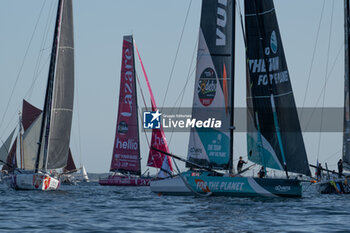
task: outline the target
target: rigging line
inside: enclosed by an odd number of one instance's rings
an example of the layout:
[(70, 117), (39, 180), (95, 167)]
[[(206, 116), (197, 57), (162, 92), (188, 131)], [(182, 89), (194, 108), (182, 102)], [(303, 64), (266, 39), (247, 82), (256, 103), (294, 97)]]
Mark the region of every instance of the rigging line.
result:
[(312, 70), (314, 62), (314, 60), (316, 52), (317, 44), (318, 44), (319, 34), (321, 26), (323, 16), (324, 12), (325, 4), (325, 0), (323, 2), (323, 4), (322, 9), (319, 21), (318, 29), (316, 35), (316, 39), (313, 51), (310, 68), (309, 70), (307, 83), (305, 92), (303, 100), (302, 108), (300, 116), (300, 120), (302, 120), (304, 106), (305, 106), (306, 99), (308, 90), (311, 77)]
[(3, 115), (0, 124), (0, 130), (3, 124), (4, 120), (4, 119), (7, 113), (10, 103), (19, 79), (22, 70), (28, 53), (36, 31), (37, 27), (43, 11), (46, 1), (44, 0), (35, 25), (34, 30), (32, 34), (24, 56), (18, 73), (16, 78), (15, 83), (13, 87), (8, 101)]
[[(143, 102), (146, 109), (146, 111), (148, 111), (146, 103), (143, 92), (141, 86), (136, 69), (135, 72), (136, 79), (138, 83), (139, 90), (140, 90)], [(144, 129), (144, 132), (148, 146), (149, 147), (150, 147), (150, 143), (146, 132)], [(142, 119), (142, 112), (140, 108), (138, 108), (139, 116), (140, 114), (140, 119)]]
[(327, 161), (334, 156), (341, 152), (342, 149), (339, 149), (339, 150), (332, 154), (330, 156), (323, 160), (323, 162)]
[(182, 100), (184, 98), (183, 94), (185, 93), (185, 90), (190, 79), (193, 73), (196, 69), (196, 66), (191, 70), (193, 63), (193, 62), (197, 47), (199, 38), (197, 38), (192, 55), (191, 61), (188, 72), (186, 81), (183, 88), (182, 89), (175, 102), (173, 105), (174, 106), (176, 106), (180, 98), (181, 98), (181, 100), (179, 106), (181, 106)]
[[(81, 134), (80, 115), (79, 98), (79, 86), (78, 77), (80, 77), (76, 74), (78, 74), (78, 69), (76, 69), (76, 63), (74, 63), (75, 76), (74, 82), (75, 80), (75, 84), (74, 87), (76, 91), (76, 103), (77, 109), (78, 127), (78, 148), (79, 152), (80, 166), (81, 168), (83, 165), (82, 157)], [(74, 59), (75, 61), (76, 54), (75, 52), (74, 55)]]
[(175, 161), (173, 157), (173, 161), (177, 170), (179, 176), (182, 180), (187, 188), (196, 195), (203, 197), (206, 197), (212, 195), (212, 192), (208, 192), (205, 194), (200, 193), (194, 190), (188, 182), (186, 178), (182, 176), (182, 175), (178, 167), (176, 162)]
[(44, 32), (45, 32), (41, 41), (39, 52), (36, 60), (36, 64), (34, 70), (32, 81), (30, 88), (28, 92), (29, 93), (28, 98), (30, 98), (32, 94), (34, 86), (35, 83), (39, 74), (39, 71), (43, 55), (44, 48), (46, 43), (49, 32), (49, 26), (51, 23), (53, 19), (54, 18), (49, 16), (52, 16), (54, 7), (53, 6), (54, 1), (51, 1), (51, 5), (50, 5), (46, 21), (46, 24), (44, 28)]
[[(328, 68), (329, 64), (329, 56), (331, 44), (332, 26), (333, 22), (334, 4), (334, 0), (332, 2), (331, 20), (330, 25), (330, 31), (328, 41), (327, 55), (326, 64), (325, 80), (325, 84), (323, 85), (326, 85), (327, 81)], [(324, 89), (323, 96), (322, 106), (321, 113), (321, 117), (320, 130), (318, 144), (317, 160), (319, 159), (319, 155), (321, 144), (321, 139), (322, 133), (321, 135), (322, 130), (323, 120), (323, 114), (325, 98), (326, 93), (326, 89)]]
[[(199, 39), (197, 38), (192, 55), (191, 62), (189, 67), (187, 79), (175, 103), (173, 106), (177, 106), (176, 105), (180, 97), (181, 99), (179, 105), (179, 106), (177, 109), (176, 113), (179, 113), (180, 109), (181, 106), (184, 98), (184, 94), (187, 87), (189, 81), (192, 76), (193, 73), (196, 69), (196, 67), (198, 63), (198, 60), (197, 62), (194, 66), (191, 72), (191, 69), (193, 64), (193, 60), (195, 59), (196, 50), (198, 45), (198, 41)], [(171, 132), (169, 141), (168, 145), (170, 145), (171, 142), (173, 137), (174, 132), (174, 128), (172, 128), (172, 132)], [(201, 58), (200, 56), (199, 61)]]
[(179, 50), (182, 40), (184, 32), (185, 27), (187, 23), (187, 21), (191, 6), (192, 2), (192, 0), (190, 0), (190, 2), (187, 11), (185, 19), (182, 30), (179, 42), (177, 48), (177, 49), (173, 63), (172, 68), (169, 79), (166, 90), (165, 95), (163, 101), (162, 108), (164, 108), (164, 106), (168, 91), (171, 81), (177, 58)]
[(341, 42), (341, 46), (338, 51), (338, 52), (331, 69), (327, 77), (327, 81), (326, 82), (323, 86), (316, 102), (315, 106), (316, 106), (313, 110), (307, 124), (306, 125), (306, 130), (307, 128), (310, 123), (312, 119), (312, 117), (321, 98), (324, 90), (326, 88), (326, 84), (327, 84), (333, 71), (337, 61), (339, 57), (344, 46), (343, 42), (342, 44)]
[(50, 56), (48, 56), (45, 62), (40, 69), (35, 77), (32, 78), (34, 78), (31, 84), (31, 85), (28, 90), (25, 96), (25, 98), (30, 98), (34, 88), (34, 86), (37, 80), (42, 72), (46, 66), (46, 65), (50, 60)]

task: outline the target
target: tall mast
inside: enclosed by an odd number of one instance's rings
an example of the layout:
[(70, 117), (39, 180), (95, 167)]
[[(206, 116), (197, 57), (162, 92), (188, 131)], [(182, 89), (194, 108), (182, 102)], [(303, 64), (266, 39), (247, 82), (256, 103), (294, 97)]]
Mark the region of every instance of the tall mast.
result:
[(234, 133), (233, 135), (234, 127), (234, 87), (235, 81), (234, 83), (235, 65), (235, 35), (236, 15), (236, 1), (233, 2), (232, 19), (232, 38), (231, 65), (231, 92), (232, 90), (231, 99), (230, 113), (231, 119), (230, 126), (230, 159), (229, 168), (228, 168), (230, 173), (233, 173), (233, 141)]
[[(134, 88), (135, 98), (136, 110), (136, 114), (137, 130), (137, 134), (138, 142), (140, 142), (139, 128), (138, 111), (137, 93), (137, 87), (136, 72), (135, 67), (134, 46), (134, 42), (133, 35), (131, 35), (132, 50), (133, 68), (132, 67), (135, 81), (134, 79), (135, 86), (134, 84)], [(140, 146), (138, 146), (138, 152), (139, 158), (138, 163), (141, 173), (141, 161)]]
[[(57, 53), (59, 34), (59, 30), (63, 3), (64, 0), (59, 0), (55, 26), (55, 28), (51, 56), (49, 70), (48, 79), (45, 97), (45, 101), (43, 110), (43, 114), (38, 145), (37, 156), (35, 166), (35, 172), (39, 171), (40, 157), (43, 144), (44, 142), (45, 149), (48, 137), (49, 131), (49, 120), (51, 116), (51, 104), (53, 89), (55, 69), (56, 65)], [(44, 160), (47, 158), (46, 152), (44, 152)], [(46, 161), (44, 161), (42, 166), (45, 166)], [(42, 140), (45, 139), (45, 141)]]
[(344, 0), (344, 36), (345, 34), (344, 41), (344, 52), (345, 64), (344, 87), (344, 107), (343, 140), (343, 148), (342, 155), (345, 167), (348, 169), (350, 168), (350, 112), (350, 106), (349, 95), (350, 89), (349, 82), (350, 76), (349, 71), (350, 67), (349, 50), (350, 37), (349, 32), (349, 25), (350, 27), (349, 17), (350, 7), (349, 0)]
[(22, 142), (23, 138), (22, 131), (22, 117), (20, 112), (19, 115), (19, 143), (20, 141), (19, 145), (19, 149), (20, 161), (20, 167), (22, 170), (23, 166), (23, 146)]

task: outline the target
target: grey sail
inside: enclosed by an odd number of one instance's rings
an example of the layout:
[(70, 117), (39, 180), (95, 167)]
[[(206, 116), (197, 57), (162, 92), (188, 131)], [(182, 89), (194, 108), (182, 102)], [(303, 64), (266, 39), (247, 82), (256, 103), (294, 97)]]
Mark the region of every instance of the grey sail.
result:
[(349, 20), (350, 20), (349, 16), (350, 12), (349, 0), (344, 0), (344, 5), (345, 3), (344, 10), (345, 8), (344, 15), (344, 23), (345, 27), (344, 28), (345, 36), (344, 40), (345, 44), (345, 64), (344, 87), (344, 112), (343, 135), (343, 151), (342, 155), (343, 159), (343, 164), (345, 169), (350, 170), (350, 107), (349, 94), (350, 90), (349, 81), (350, 76), (349, 72), (350, 66), (349, 54), (350, 32), (350, 24)]
[(60, 32), (57, 54), (57, 59), (55, 77), (53, 89), (51, 115), (47, 152), (47, 169), (61, 168), (66, 166), (68, 157), (71, 130), (74, 96), (74, 50), (73, 27), (73, 23), (72, 0), (63, 0), (61, 15)]
[(9, 154), (10, 150), (11, 142), (15, 131), (14, 129), (6, 140), (2, 145), (0, 148), (0, 165), (4, 165), (6, 163), (8, 154)]

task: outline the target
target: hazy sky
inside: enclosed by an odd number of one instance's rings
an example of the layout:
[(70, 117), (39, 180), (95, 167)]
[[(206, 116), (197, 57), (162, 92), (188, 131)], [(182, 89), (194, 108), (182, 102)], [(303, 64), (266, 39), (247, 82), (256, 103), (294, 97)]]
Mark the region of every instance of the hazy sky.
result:
[[(158, 106), (161, 107), (165, 98), (165, 107), (173, 107), (175, 101), (184, 87), (189, 71), (195, 68), (190, 67), (192, 55), (197, 42), (200, 16), (201, 0), (192, 0), (188, 18), (169, 90), (165, 93), (190, 0), (73, 0), (74, 21), (76, 84), (74, 116), (71, 141), (71, 145), (76, 163), (80, 164), (80, 157), (89, 172), (107, 172), (110, 166), (115, 130), (119, 91), (122, 39), (124, 35), (133, 34), (140, 51)], [(4, 120), (0, 128), (0, 137), (3, 141), (17, 123), (17, 115), (24, 97), (40, 109), (43, 105), (48, 69), (48, 62), (53, 33), (53, 22), (56, 14), (57, 0), (0, 0), (0, 122), (4, 116)], [(324, 0), (275, 0), (275, 6), (297, 106), (302, 108), (322, 9)], [(328, 81), (326, 87), (325, 106), (335, 106), (339, 107), (343, 105), (344, 49), (343, 15), (343, 0), (326, 0), (311, 77), (305, 106), (315, 107), (325, 82), (328, 58)], [(236, 51), (235, 106), (245, 106), (245, 58), (239, 18), (237, 16), (236, 31)], [(319, 158), (321, 162), (327, 160), (331, 168), (335, 168), (336, 161), (341, 157), (342, 133), (322, 134)], [(187, 156), (188, 133), (174, 133), (170, 146), (172, 152), (183, 157)], [(310, 163), (316, 163), (319, 133), (303, 133)], [(246, 154), (246, 135), (242, 133), (235, 133), (234, 158)], [(192, 103), (194, 82), (193, 72), (186, 88), (182, 106), (190, 107)], [(143, 133), (139, 136), (141, 140), (142, 168), (144, 172), (148, 153), (145, 137)], [(145, 83), (137, 60), (136, 62), (142, 88), (147, 100), (149, 100)], [(24, 58), (39, 15), (41, 15), (25, 59)], [(329, 37), (330, 41), (329, 57), (327, 55)], [(321, 97), (318, 107), (323, 106)], [(9, 101), (9, 107), (5, 115), (5, 110)], [(333, 7), (333, 20), (330, 26)], [(20, 70), (23, 60), (25, 65)], [(13, 96), (9, 98), (14, 87)], [(168, 139), (172, 136), (166, 132)]]

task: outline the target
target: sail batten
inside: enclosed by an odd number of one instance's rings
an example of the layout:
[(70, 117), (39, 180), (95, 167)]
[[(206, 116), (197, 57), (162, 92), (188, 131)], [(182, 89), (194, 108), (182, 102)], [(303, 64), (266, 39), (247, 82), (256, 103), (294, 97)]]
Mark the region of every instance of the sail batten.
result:
[[(202, 6), (198, 49), (194, 97), (193, 98), (192, 119), (203, 120), (210, 118), (220, 119), (222, 123), (221, 129), (207, 129), (191, 128), (188, 150), (188, 160), (199, 165), (205, 166), (217, 169), (232, 169), (232, 145), (233, 135), (230, 129), (233, 125), (233, 102), (234, 48), (235, 2), (230, 0), (225, 1), (219, 0), (215, 1), (211, 0), (203, 0)], [(191, 167), (190, 162), (185, 165)]]
[[(274, 7), (273, 0), (245, 1), (245, 23), (247, 46), (246, 50), (247, 62), (247, 101), (248, 113), (247, 126), (248, 130), (247, 137), (248, 160), (276, 169), (286, 170), (297, 173), (311, 175), (297, 113), (288, 70)], [(258, 129), (257, 122), (259, 122), (259, 131)], [(260, 149), (258, 145), (262, 145)]]

